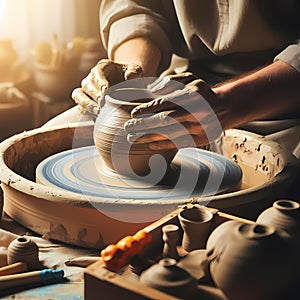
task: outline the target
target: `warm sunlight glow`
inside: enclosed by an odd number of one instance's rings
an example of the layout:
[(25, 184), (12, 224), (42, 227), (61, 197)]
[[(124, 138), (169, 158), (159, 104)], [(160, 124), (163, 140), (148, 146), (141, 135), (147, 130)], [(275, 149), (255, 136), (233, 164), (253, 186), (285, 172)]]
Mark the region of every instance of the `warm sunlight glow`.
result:
[(4, 0), (0, 0), (0, 23), (3, 17), (3, 15), (5, 4), (6, 1)]

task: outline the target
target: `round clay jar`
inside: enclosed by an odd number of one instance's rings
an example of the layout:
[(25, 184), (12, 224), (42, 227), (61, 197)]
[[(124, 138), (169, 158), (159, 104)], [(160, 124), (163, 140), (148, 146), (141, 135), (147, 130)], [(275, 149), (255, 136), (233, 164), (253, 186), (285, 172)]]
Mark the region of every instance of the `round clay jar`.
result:
[(274, 227), (276, 230), (280, 230), (284, 231), (288, 234), (298, 243), (300, 243), (300, 205), (298, 202), (291, 200), (284, 199), (282, 200), (278, 200), (274, 202), (272, 206), (263, 211), (258, 217), (256, 222), (262, 224)]
[(18, 262), (22, 262), (26, 264), (28, 269), (30, 270), (34, 270), (39, 268), (40, 267), (39, 256), (39, 250), (37, 244), (30, 239), (26, 237), (22, 236), (20, 236), (9, 244), (7, 251), (7, 260), (8, 264), (12, 264)]
[(131, 110), (142, 103), (152, 100), (154, 96), (150, 91), (144, 88), (120, 88), (118, 89), (111, 89), (105, 98), (105, 103), (100, 112), (95, 123), (94, 136), (94, 141), (99, 153), (103, 159), (107, 169), (116, 173), (128, 176), (144, 176), (157, 171), (160, 175), (160, 170), (169, 165), (178, 150), (151, 150), (147, 144), (128, 143), (127, 134), (124, 129), (124, 123), (131, 118)]
[(164, 258), (144, 271), (140, 276), (140, 282), (148, 286), (176, 296), (182, 299), (191, 299), (192, 296), (195, 295), (197, 288), (197, 282), (195, 278), (189, 273), (183, 269), (177, 266), (176, 260), (171, 258)]
[(275, 299), (276, 295), (288, 289), (293, 284), (295, 279), (299, 275), (297, 269), (299, 267), (298, 258), (298, 254), (289, 237), (282, 235), (272, 227), (258, 224), (249, 224), (236, 221), (228, 221), (218, 226), (211, 234), (207, 243), (207, 254), (209, 262), (209, 270), (212, 278), (215, 283), (224, 293), (230, 300), (250, 300), (254, 299), (259, 300)]

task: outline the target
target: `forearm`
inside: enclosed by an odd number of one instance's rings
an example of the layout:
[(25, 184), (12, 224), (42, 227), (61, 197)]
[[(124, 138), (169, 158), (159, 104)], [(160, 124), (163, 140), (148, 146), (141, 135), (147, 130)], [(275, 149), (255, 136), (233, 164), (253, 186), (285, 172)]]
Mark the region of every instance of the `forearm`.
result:
[(112, 58), (114, 61), (127, 64), (132, 63), (140, 65), (142, 67), (144, 76), (158, 76), (157, 72), (160, 62), (161, 58), (161, 54), (160, 50), (151, 40), (144, 38), (136, 38), (127, 41), (121, 44), (115, 51)]
[(280, 114), (299, 111), (300, 107), (300, 73), (289, 65), (281, 61), (277, 61), (272, 64), (261, 69), (251, 74), (224, 84), (213, 89), (214, 91), (224, 103), (224, 110), (220, 121), (225, 129), (233, 128), (254, 120), (271, 117)]

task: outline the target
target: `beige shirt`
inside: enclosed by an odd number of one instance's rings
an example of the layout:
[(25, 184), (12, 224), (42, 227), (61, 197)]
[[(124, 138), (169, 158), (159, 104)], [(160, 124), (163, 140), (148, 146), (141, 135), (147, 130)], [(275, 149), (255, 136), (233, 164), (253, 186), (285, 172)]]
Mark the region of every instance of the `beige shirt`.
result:
[(274, 26), (263, 17), (254, 0), (125, 0), (102, 0), (100, 8), (100, 31), (103, 45), (110, 57), (115, 49), (123, 42), (134, 37), (145, 36), (153, 40), (161, 49), (163, 56), (161, 63), (161, 71), (169, 66), (172, 52), (193, 61), (206, 62), (206, 66), (213, 71), (227, 72), (235, 75), (247, 71), (278, 59), (285, 61), (300, 71), (300, 46), (296, 41), (299, 36), (290, 32), (277, 29), (281, 26)]

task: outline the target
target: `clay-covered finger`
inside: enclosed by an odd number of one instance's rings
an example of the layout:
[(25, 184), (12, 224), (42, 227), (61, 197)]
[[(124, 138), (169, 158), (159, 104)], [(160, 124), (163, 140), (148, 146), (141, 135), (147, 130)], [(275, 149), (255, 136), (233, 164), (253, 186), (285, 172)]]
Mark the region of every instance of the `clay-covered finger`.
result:
[(198, 78), (193, 74), (189, 72), (185, 72), (187, 73), (183, 73), (171, 75), (160, 77), (152, 83), (148, 85), (148, 89), (150, 89), (153, 93), (161, 95), (167, 94), (179, 89), (183, 89), (187, 83), (188, 83)]
[(174, 81), (173, 81), (167, 76), (163, 76), (165, 77), (160, 77), (156, 80), (147, 86), (147, 87), (153, 94), (160, 95), (165, 95), (175, 91), (176, 90), (184, 88), (184, 85), (178, 82)]
[(135, 64), (130, 64), (126, 65), (123, 65), (123, 68), (125, 68), (124, 77), (125, 81), (126, 80), (134, 79), (142, 77), (143, 73), (143, 71), (141, 67), (139, 65)]
[(125, 72), (123, 64), (120, 64), (108, 59), (102, 59), (104, 60), (99, 61), (97, 65), (90, 70), (91, 78), (97, 88), (103, 93), (110, 87), (113, 85), (117, 84), (125, 80), (124, 77), (124, 72)]
[(177, 109), (181, 107), (184, 108), (194, 104), (201, 100), (201, 96), (191, 88), (186, 88), (182, 90), (177, 90), (172, 93), (166, 95), (155, 99), (146, 103), (140, 105), (134, 108), (131, 112), (133, 118), (143, 114), (148, 114)]
[(191, 136), (181, 136), (174, 140), (165, 140), (153, 142), (149, 144), (149, 148), (153, 150), (162, 150), (171, 149), (178, 148), (176, 149), (191, 147), (199, 147), (207, 144), (208, 141), (206, 136), (200, 137), (197, 135), (193, 135)]
[(127, 136), (128, 142), (145, 143), (150, 143), (154, 141), (170, 140), (172, 141), (177, 139), (182, 136), (187, 136), (194, 135), (199, 133), (204, 130), (201, 125), (196, 123), (175, 123), (168, 126), (163, 126), (155, 128), (151, 128), (129, 133)]
[(134, 118), (127, 121), (124, 125), (124, 127), (125, 131), (130, 132), (134, 132), (143, 130), (150, 129), (163, 126), (167, 126), (172, 124), (176, 122), (176, 120), (171, 117), (168, 116), (171, 115), (172, 111), (166, 111), (162, 112), (145, 117), (139, 118)]
[(77, 88), (73, 90), (72, 95), (72, 99), (79, 105), (84, 109), (88, 106), (91, 101), (93, 101), (87, 94), (86, 95), (82, 89), (83, 88)]
[(102, 96), (103, 94), (103, 92), (96, 86), (95, 85), (91, 79), (91, 75), (86, 76), (81, 82), (82, 90), (89, 96), (94, 100), (95, 100)]

